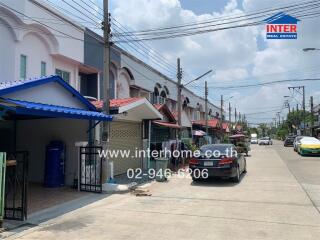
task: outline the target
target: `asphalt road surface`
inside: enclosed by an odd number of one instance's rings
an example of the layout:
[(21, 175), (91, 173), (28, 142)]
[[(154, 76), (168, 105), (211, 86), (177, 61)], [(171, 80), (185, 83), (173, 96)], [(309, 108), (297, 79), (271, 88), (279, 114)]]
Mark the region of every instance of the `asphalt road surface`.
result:
[(314, 204), (320, 211), (320, 157), (318, 156), (315, 157), (311, 156), (301, 156), (294, 151), (293, 152), (293, 147), (283, 147), (283, 142), (276, 141), (273, 147), (282, 159), (286, 164), (288, 168), (307, 193)]
[(320, 212), (315, 206), (319, 201), (317, 197), (320, 177), (320, 158), (301, 158), (289, 148), (284, 148), (279, 141), (272, 146), (252, 146), (251, 156), (247, 158), (247, 165), (248, 173), (242, 177), (242, 181), (238, 184), (223, 180), (213, 180), (193, 183), (190, 177), (186, 178), (176, 178), (164, 183), (155, 183), (148, 187), (153, 196), (137, 197), (130, 194), (117, 194), (109, 196), (76, 210), (42, 223), (26, 231), (20, 232), (12, 237), (22, 239), (60, 239), (102, 239), (106, 240), (129, 239), (149, 240), (158, 239), (187, 240), (191, 239), (198, 240), (238, 240), (259, 239), (318, 240), (320, 235)]

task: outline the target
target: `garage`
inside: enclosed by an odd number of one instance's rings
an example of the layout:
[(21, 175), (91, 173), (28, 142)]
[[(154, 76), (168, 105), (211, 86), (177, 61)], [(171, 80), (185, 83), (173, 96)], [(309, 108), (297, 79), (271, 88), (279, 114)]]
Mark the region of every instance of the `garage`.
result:
[(120, 121), (111, 123), (110, 142), (110, 151), (129, 151), (131, 156), (129, 158), (120, 156), (111, 158), (113, 162), (114, 166), (114, 176), (126, 173), (127, 169), (131, 168), (135, 169), (138, 168), (142, 168), (143, 163), (142, 162), (142, 158), (138, 156), (134, 156), (136, 149), (142, 149), (142, 123)]
[[(110, 101), (110, 106), (111, 112), (115, 113), (114, 121), (111, 122), (110, 127), (110, 150), (118, 152), (125, 150), (131, 153), (129, 156), (124, 156), (112, 157), (110, 158), (113, 163), (113, 175), (115, 176), (125, 174), (129, 168), (146, 168), (148, 165), (148, 158), (143, 156), (137, 156), (135, 151), (149, 148), (150, 144), (150, 137), (146, 131), (151, 123), (152, 120), (158, 119), (162, 119), (161, 113), (145, 98), (125, 98), (123, 99), (114, 99)], [(98, 106), (102, 104), (94, 104)]]
[[(112, 117), (97, 111), (93, 105), (62, 79), (55, 76), (25, 81), (18, 81), (0, 85), (0, 110), (1, 114), (0, 131), (7, 140), (0, 142), (0, 151), (6, 153), (5, 204), (5, 218), (13, 220), (25, 220), (27, 215), (74, 199), (82, 196), (87, 193), (77, 191), (83, 189), (78, 186), (86, 185), (82, 180), (86, 180), (87, 175), (81, 176), (81, 169), (91, 169), (97, 162), (92, 150), (86, 152), (84, 159), (86, 164), (82, 167), (80, 148), (75, 144), (80, 143), (88, 143), (93, 138), (92, 123), (103, 121), (111, 121)], [(95, 172), (90, 171), (85, 174), (96, 174), (98, 180), (93, 184), (102, 184), (102, 164), (100, 163), (99, 169), (95, 168)], [(85, 148), (94, 148), (95, 146), (86, 144)], [(92, 184), (89, 189), (83, 190), (90, 192)]]

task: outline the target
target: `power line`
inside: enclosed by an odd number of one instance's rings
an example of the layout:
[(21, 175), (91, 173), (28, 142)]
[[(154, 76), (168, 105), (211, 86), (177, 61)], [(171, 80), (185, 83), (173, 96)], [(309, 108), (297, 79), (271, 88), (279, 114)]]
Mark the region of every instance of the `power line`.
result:
[[(264, 22), (260, 20), (260, 21), (251, 22), (247, 22), (243, 24), (239, 24), (239, 21), (234, 21), (212, 25), (210, 25), (210, 27), (215, 26), (224, 25), (232, 23), (238, 23), (238, 24), (234, 26), (230, 26), (206, 29), (202, 30), (199, 30), (199, 27), (195, 28), (195, 31), (179, 32), (168, 32), (161, 35), (153, 33), (152, 32), (152, 36), (138, 39), (137, 41), (150, 40), (158, 40), (172, 38), (185, 36), (189, 36), (203, 33), (217, 31), (235, 28), (259, 25), (263, 23), (264, 25)], [(311, 4), (313, 5), (308, 5), (301, 9), (301, 6), (298, 11), (295, 11), (295, 13), (306, 11), (307, 8), (310, 7), (314, 8), (320, 6), (317, 4)], [(258, 17), (253, 17), (251, 18), (247, 18), (246, 21), (257, 18)], [(269, 16), (269, 13), (268, 15), (265, 16)], [(295, 5), (298, 6), (300, 5)]]
[[(140, 48), (140, 47), (135, 45), (131, 43), (127, 43), (127, 46), (140, 55), (146, 58), (152, 62), (154, 64), (158, 67), (159, 67), (164, 70), (172, 76), (173, 75), (174, 77), (176, 73), (172, 69), (168, 67), (164, 64), (163, 63), (161, 59), (157, 58), (152, 55), (145, 55), (149, 53), (145, 51), (146, 50)], [(119, 28), (115, 25), (114, 24), (113, 32), (119, 32), (114, 28), (118, 29)], [(120, 43), (121, 44), (117, 43), (120, 45), (125, 47), (125, 45)]]
[(222, 90), (236, 89), (241, 88), (246, 88), (255, 87), (271, 85), (279, 84), (289, 82), (297, 82), (314, 81), (320, 81), (320, 78), (306, 78), (302, 79), (291, 79), (281, 80), (266, 82), (254, 84), (240, 85), (232, 86), (220, 86), (210, 87), (212, 88)]
[[(146, 44), (141, 42), (134, 43), (140, 46), (147, 51), (148, 54), (153, 54), (159, 59), (163, 62), (163, 64), (169, 68), (176, 74), (176, 70), (172, 63), (169, 63), (165, 57), (163, 55), (153, 48), (152, 48)], [(111, 18), (118, 24), (114, 24), (117, 26), (121, 29), (127, 29), (120, 23), (115, 18)], [(137, 38), (133, 35), (129, 37), (132, 39)]]
[(266, 111), (257, 112), (249, 113), (244, 114), (247, 116), (253, 115), (264, 114), (274, 112), (281, 111), (282, 109), (283, 108), (280, 109), (279, 108), (275, 109)]
[[(81, 14), (83, 14), (84, 15), (94, 23), (98, 23), (97, 24), (99, 27), (100, 23), (96, 22), (97, 20), (95, 20), (90, 16), (87, 15), (83, 12), (77, 8), (75, 7), (71, 4), (64, 0), (60, 0), (62, 1), (70, 7), (72, 8)], [(77, 2), (73, 0), (70, 0), (73, 2), (81, 8), (85, 10), (86, 11), (87, 11), (82, 5)], [(98, 18), (94, 15), (92, 15), (98, 19), (99, 20), (97, 21), (101, 21), (103, 20)]]
[[(166, 58), (165, 58), (158, 52), (145, 44), (139, 42), (137, 43), (131, 43), (140, 49), (147, 54), (147, 58), (149, 57), (154, 58), (158, 58), (155, 60), (159, 60), (160, 59), (160, 64), (170, 73), (175, 75), (176, 74), (176, 70), (171, 63), (168, 63)], [(113, 17), (112, 16), (112, 20), (117, 23), (115, 23), (111, 26), (115, 26), (117, 29), (121, 30), (120, 31), (116, 31), (116, 33), (121, 33), (119, 32), (123, 30), (129, 30), (123, 26), (118, 20)], [(86, 3), (85, 1), (81, 0), (80, 1), (82, 2), (88, 7), (92, 9), (94, 11), (102, 16), (104, 15), (99, 12), (99, 11), (95, 9), (91, 6)], [(127, 40), (130, 39), (134, 39), (137, 37), (133, 34), (130, 34), (130, 36), (123, 38)], [(92, 4), (96, 6), (103, 12), (103, 10), (100, 6), (96, 5), (93, 1), (89, 0)], [(155, 62), (159, 65), (159, 61)]]
[(236, 19), (257, 15), (262, 13), (271, 12), (282, 10), (286, 10), (285, 9), (299, 6), (304, 3), (306, 4), (316, 2), (314, 1), (307, 1), (305, 2), (297, 2), (296, 4), (290, 5), (284, 5), (284, 7), (276, 8), (267, 8), (261, 9), (258, 11), (253, 12), (245, 14), (235, 14), (234, 16), (224, 17), (219, 17), (213, 18), (210, 20), (189, 23), (187, 24), (170, 26), (166, 27), (150, 29), (137, 31), (127, 32), (122, 33), (125, 34), (129, 34), (133, 33), (137, 34), (141, 33), (154, 32), (162, 30), (169, 30), (173, 29), (182, 28), (190, 26), (196, 26), (198, 29), (200, 24), (201, 25), (226, 20), (230, 20)]
[[(62, 10), (60, 11), (67, 13), (69, 15), (74, 17), (78, 22), (78, 19), (80, 19), (84, 22), (82, 23), (89, 23), (94, 25), (95, 26), (99, 29), (101, 29), (102, 25), (101, 24), (97, 24), (95, 21), (91, 22), (93, 21), (89, 21), (81, 16), (85, 15), (84, 14), (78, 15), (74, 14), (73, 12), (69, 11), (66, 9), (53, 3), (52, 1), (48, 0), (46, 0), (49, 4), (58, 10)], [(75, 11), (79, 12), (78, 10)], [(80, 12), (81, 14), (81, 11)]]

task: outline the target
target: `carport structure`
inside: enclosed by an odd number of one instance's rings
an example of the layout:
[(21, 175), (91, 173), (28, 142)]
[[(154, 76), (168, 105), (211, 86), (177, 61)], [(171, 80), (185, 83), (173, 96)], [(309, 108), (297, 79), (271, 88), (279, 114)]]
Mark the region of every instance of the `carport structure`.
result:
[[(38, 208), (28, 209), (28, 202), (37, 203), (45, 208), (78, 197), (79, 193), (70, 190), (70, 186), (78, 186), (80, 190), (92, 191), (93, 187), (101, 190), (103, 166), (101, 158), (97, 157), (96, 147), (91, 144), (100, 137), (94, 133), (92, 126), (101, 121), (112, 121), (112, 117), (96, 110), (92, 104), (76, 90), (57, 75), (31, 80), (0, 83), (0, 111), (1, 115), (0, 130), (1, 135), (0, 146), (0, 151), (7, 152), (7, 160), (12, 160), (13, 165), (7, 167), (5, 216), (9, 219), (25, 220), (28, 210), (34, 211), (42, 210)], [(61, 141), (65, 147), (63, 156), (64, 160), (62, 164), (64, 179), (63, 187), (54, 189), (43, 188), (45, 172), (46, 146), (52, 141)], [(79, 149), (75, 146), (75, 142), (90, 142), (79, 155)], [(80, 188), (81, 184), (85, 188)]]

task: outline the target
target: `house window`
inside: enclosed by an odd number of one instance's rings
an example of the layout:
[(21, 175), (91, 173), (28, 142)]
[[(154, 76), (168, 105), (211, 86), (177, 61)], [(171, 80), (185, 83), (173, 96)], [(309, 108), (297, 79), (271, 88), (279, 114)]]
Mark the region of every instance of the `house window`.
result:
[(27, 71), (27, 56), (23, 55), (20, 55), (20, 79), (24, 80), (25, 78), (26, 80), (27, 75), (26, 77)]
[(200, 111), (195, 111), (194, 114), (194, 120), (201, 120), (201, 115)]
[(42, 61), (41, 62), (41, 77), (46, 76), (46, 62)]
[(60, 76), (62, 79), (68, 83), (70, 83), (70, 72), (65, 71), (58, 69), (56, 69), (56, 75)]

